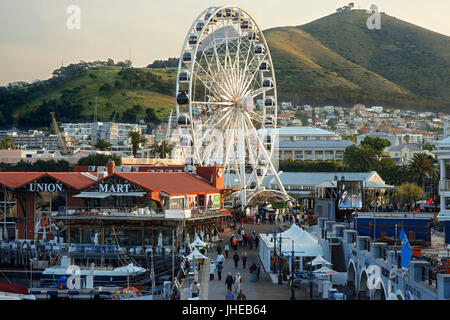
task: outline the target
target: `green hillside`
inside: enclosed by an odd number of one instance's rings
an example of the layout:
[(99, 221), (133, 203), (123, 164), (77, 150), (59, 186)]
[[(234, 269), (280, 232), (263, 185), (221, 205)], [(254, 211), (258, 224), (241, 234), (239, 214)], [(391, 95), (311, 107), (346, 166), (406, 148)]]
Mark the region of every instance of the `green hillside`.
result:
[(369, 70), (349, 61), (326, 47), (309, 34), (293, 27), (283, 27), (269, 30), (264, 33), (270, 47), (276, 73), (278, 93), (281, 98), (310, 103), (332, 103), (337, 102), (350, 104), (365, 101), (380, 101), (379, 93), (392, 97), (406, 97), (408, 92), (394, 83)]
[(49, 111), (55, 111), (58, 122), (73, 121), (92, 121), (96, 102), (98, 121), (108, 121), (115, 117), (116, 122), (137, 122), (142, 119), (148, 122), (157, 122), (165, 119), (174, 105), (175, 69), (141, 69), (104, 66), (80, 72), (76, 72), (70, 77), (53, 78), (22, 88), (0, 93), (0, 123), (4, 126), (16, 126), (24, 128), (43, 127), (48, 127), (50, 123)]
[(427, 98), (437, 98), (450, 99), (450, 37), (422, 28), (383, 13), (381, 15), (381, 29), (369, 30), (366, 25), (367, 18), (371, 15), (364, 10), (353, 10), (341, 13), (335, 13), (307, 24), (296, 27), (301, 30), (306, 31), (327, 47), (348, 60), (376, 73), (417, 95)]

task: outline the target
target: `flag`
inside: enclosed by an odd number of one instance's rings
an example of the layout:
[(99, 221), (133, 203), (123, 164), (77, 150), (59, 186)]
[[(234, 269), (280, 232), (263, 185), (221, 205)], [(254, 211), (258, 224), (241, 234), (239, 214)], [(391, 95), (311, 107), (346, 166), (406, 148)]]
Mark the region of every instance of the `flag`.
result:
[(410, 244), (403, 228), (402, 226), (400, 234), (401, 244), (401, 267), (407, 269), (412, 256), (412, 250)]

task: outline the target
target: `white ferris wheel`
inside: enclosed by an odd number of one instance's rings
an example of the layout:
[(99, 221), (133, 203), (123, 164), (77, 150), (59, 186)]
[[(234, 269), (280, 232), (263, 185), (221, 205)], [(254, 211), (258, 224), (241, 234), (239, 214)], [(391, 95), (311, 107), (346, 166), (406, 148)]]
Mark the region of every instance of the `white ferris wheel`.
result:
[(182, 47), (178, 67), (176, 88), (177, 96), (177, 123), (186, 163), (206, 166), (220, 165), (225, 167), (225, 186), (235, 185), (242, 188), (240, 199), (243, 208), (251, 194), (263, 189), (262, 182), (267, 175), (271, 174), (278, 185), (280, 193), (288, 197), (272, 162), (277, 122), (277, 98), (275, 74), (269, 48), (261, 30), (253, 18), (243, 9), (237, 6), (210, 7), (203, 11), (194, 21), (188, 32)]

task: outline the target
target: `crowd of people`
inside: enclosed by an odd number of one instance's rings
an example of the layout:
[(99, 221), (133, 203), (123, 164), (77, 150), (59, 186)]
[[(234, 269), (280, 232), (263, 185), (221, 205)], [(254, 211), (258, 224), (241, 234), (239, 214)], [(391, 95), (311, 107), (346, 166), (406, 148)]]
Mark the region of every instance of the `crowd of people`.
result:
[[(259, 281), (261, 267), (255, 260), (247, 270), (248, 253), (247, 250), (257, 250), (259, 245), (259, 240), (254, 229), (252, 232), (245, 232), (242, 223), (236, 235), (232, 234), (230, 238), (226, 242), (223, 248), (219, 245), (217, 248), (217, 259), (211, 261), (209, 268), (210, 281), (214, 281), (216, 275), (217, 273), (217, 280), (221, 281), (224, 263), (228, 258), (233, 260), (235, 269), (238, 269), (241, 261), (242, 265), (242, 269), (250, 272), (252, 281)], [(224, 280), (227, 289), (226, 300), (246, 300), (246, 296), (241, 288), (243, 278), (240, 272), (238, 272), (233, 276), (231, 272), (228, 272)], [(222, 253), (222, 249), (225, 254)]]
[(289, 222), (299, 224), (307, 223), (313, 219), (314, 219), (314, 210), (306, 207), (302, 207), (297, 210), (292, 210), (288, 212), (281, 214), (276, 214), (276, 211), (269, 210), (266, 208), (260, 208), (255, 216), (255, 220), (256, 224), (264, 224), (268, 223), (271, 224), (284, 222), (283, 223)]

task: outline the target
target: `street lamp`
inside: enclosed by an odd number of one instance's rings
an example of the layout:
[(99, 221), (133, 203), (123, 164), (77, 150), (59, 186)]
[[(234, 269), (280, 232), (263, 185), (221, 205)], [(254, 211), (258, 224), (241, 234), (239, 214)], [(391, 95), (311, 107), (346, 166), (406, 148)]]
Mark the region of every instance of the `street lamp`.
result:
[[(278, 278), (278, 284), (281, 285), (282, 285), (282, 278), (280, 262), (280, 257), (278, 260), (277, 258), (278, 265), (278, 269), (279, 273)], [(280, 248), (279, 254), (281, 258), (282, 252), (282, 236), (280, 232), (279, 246)]]

